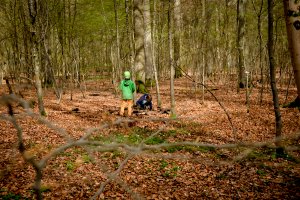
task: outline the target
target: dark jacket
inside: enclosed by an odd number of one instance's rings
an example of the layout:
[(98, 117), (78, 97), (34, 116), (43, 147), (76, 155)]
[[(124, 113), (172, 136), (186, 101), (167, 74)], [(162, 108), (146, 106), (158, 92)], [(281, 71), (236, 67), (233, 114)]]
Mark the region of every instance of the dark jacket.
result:
[(151, 97), (147, 94), (144, 94), (144, 95), (140, 97), (138, 101), (137, 100), (136, 105), (142, 109), (147, 109), (148, 107), (151, 111), (152, 109), (152, 101)]

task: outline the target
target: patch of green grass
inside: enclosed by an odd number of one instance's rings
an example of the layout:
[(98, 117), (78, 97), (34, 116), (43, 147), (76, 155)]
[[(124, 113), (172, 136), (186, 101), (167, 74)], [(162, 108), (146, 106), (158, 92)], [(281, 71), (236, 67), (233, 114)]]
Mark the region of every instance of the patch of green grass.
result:
[(47, 192), (51, 191), (50, 187), (48, 186), (41, 186), (41, 189), (40, 189), (43, 194), (43, 192)]
[(85, 164), (86, 163), (90, 163), (92, 160), (92, 159), (89, 155), (85, 154), (82, 156), (82, 158)]
[(139, 144), (143, 139), (143, 137), (141, 135), (137, 134), (132, 134), (128, 136), (127, 143), (132, 144)]
[(3, 200), (29, 200), (29, 198), (25, 197), (20, 196), (22, 195), (11, 193), (9, 193), (5, 195), (0, 195), (0, 198)]
[(123, 155), (124, 154), (120, 151), (116, 150), (112, 152), (112, 159), (114, 159), (118, 157), (122, 157)]
[(247, 158), (250, 160), (255, 160), (260, 159), (258, 160), (265, 159), (267, 158), (266, 154), (263, 153), (265, 152), (260, 151), (254, 151), (250, 153)]
[(185, 149), (185, 147), (183, 146), (172, 146), (174, 147), (170, 147), (166, 149), (168, 151), (166, 152), (172, 153)]
[(140, 135), (145, 137), (150, 135), (152, 132), (152, 130), (145, 128), (135, 127), (131, 129), (131, 133), (129, 134), (135, 134)]
[(165, 160), (161, 160), (160, 162), (160, 166), (159, 168), (162, 172), (163, 170), (162, 176), (167, 177), (176, 177), (177, 175), (177, 173), (181, 168), (173, 163), (170, 163)]
[(73, 171), (75, 167), (75, 163), (72, 161), (67, 161), (66, 163), (66, 167), (67, 171)]
[(167, 161), (163, 160), (160, 162), (160, 170), (165, 169), (168, 165), (169, 163)]
[(160, 144), (165, 142), (165, 140), (159, 137), (152, 137), (148, 139), (145, 141), (145, 144), (152, 145)]
[(259, 169), (255, 172), (259, 175), (264, 176), (267, 174), (265, 170)]
[(213, 147), (197, 147), (197, 150), (204, 153), (210, 152), (214, 152), (216, 149)]

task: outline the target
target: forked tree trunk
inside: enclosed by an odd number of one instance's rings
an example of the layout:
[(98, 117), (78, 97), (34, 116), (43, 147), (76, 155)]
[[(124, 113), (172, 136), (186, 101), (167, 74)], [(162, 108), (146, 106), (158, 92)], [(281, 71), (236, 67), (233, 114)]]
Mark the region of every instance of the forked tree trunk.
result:
[(297, 88), (297, 100), (295, 101), (298, 101), (297, 105), (299, 108), (300, 104), (300, 3), (299, 1), (291, 0), (283, 0), (284, 5), (284, 9), (286, 21), (287, 33), (288, 41), (289, 45), (289, 49), (291, 57), (292, 65), (293, 67), (295, 80)]

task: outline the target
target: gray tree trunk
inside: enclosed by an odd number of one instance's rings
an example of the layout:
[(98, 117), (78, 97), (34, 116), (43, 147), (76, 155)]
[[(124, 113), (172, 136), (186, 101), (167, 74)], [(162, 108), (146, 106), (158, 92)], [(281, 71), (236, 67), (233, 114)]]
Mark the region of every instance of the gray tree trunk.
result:
[(245, 15), (246, 1), (248, 0), (238, 0), (237, 5), (237, 47), (238, 53), (237, 57), (238, 69), (238, 86), (237, 88), (239, 93), (239, 89), (245, 87), (245, 80), (246, 82), (245, 71), (244, 51), (245, 39)]
[(175, 29), (174, 38), (174, 56), (175, 74), (175, 78), (178, 78), (182, 76), (182, 73), (180, 69), (181, 67), (181, 28), (182, 24), (181, 9), (181, 4), (180, 0), (175, 0), (174, 5), (174, 19), (175, 23), (174, 24), (175, 26), (174, 31)]
[(37, 90), (37, 94), (39, 111), (42, 116), (46, 116), (46, 112), (44, 108), (43, 97), (43, 93), (41, 81), (40, 76), (40, 65), (38, 51), (38, 47), (37, 30), (38, 29), (37, 22), (37, 15), (38, 13), (37, 4), (36, 0), (29, 0), (28, 3), (30, 15), (31, 25), (31, 43), (32, 41), (31, 47), (31, 51), (33, 64), (35, 75), (35, 82)]
[(153, 7), (154, 7), (153, 16), (153, 32), (152, 36), (153, 36), (152, 44), (152, 48), (153, 64), (153, 68), (155, 80), (156, 86), (157, 104), (157, 108), (161, 108), (161, 104), (160, 89), (159, 85), (157, 69), (156, 60), (156, 56), (155, 52), (157, 41), (157, 31), (158, 33), (157, 26), (157, 0), (154, 0)]
[(114, 7), (115, 19), (116, 35), (116, 47), (117, 53), (116, 62), (117, 68), (116, 72), (120, 72), (118, 73), (121, 81), (122, 78), (122, 71), (120, 63), (120, 43), (119, 28), (118, 17), (117, 4), (116, 0), (114, 0)]
[(300, 8), (300, 2), (295, 3), (297, 2), (294, 0), (283, 0), (286, 20), (287, 34), (288, 38), (289, 48), (294, 74), (296, 84), (297, 88), (298, 101), (300, 101)]
[(152, 37), (151, 24), (150, 5), (150, 0), (144, 0), (144, 8), (143, 12), (144, 22), (144, 38), (145, 58), (145, 81), (146, 85), (151, 85), (153, 80), (153, 64), (152, 45)]
[(175, 103), (175, 99), (174, 82), (175, 74), (174, 61), (174, 57), (173, 38), (173, 27), (174, 22), (172, 12), (172, 6), (173, 8), (172, 0), (169, 0), (168, 15), (168, 31), (169, 49), (169, 55), (170, 73), (170, 88), (171, 106), (171, 118), (175, 118), (177, 117), (176, 112)]
[[(269, 58), (270, 72), (270, 76), (271, 86), (273, 97), (274, 110), (275, 114), (275, 121), (276, 125), (275, 129), (276, 133), (276, 138), (277, 138), (281, 137), (282, 127), (282, 122), (281, 115), (279, 107), (279, 101), (277, 88), (276, 83), (275, 61), (274, 58), (274, 46), (273, 29), (273, 25), (274, 21), (273, 16), (274, 1), (272, 0), (268, 0), (268, 52)], [(276, 150), (277, 154), (282, 154), (283, 152), (283, 148), (282, 150), (279, 140), (276, 144), (278, 148)]]
[(134, 64), (134, 70), (136, 77), (137, 80), (141, 80), (145, 83), (145, 67), (144, 69), (145, 64), (145, 60), (144, 43), (144, 34), (143, 15), (143, 1), (139, 0), (134, 0), (134, 18), (135, 22), (134, 31), (135, 49)]

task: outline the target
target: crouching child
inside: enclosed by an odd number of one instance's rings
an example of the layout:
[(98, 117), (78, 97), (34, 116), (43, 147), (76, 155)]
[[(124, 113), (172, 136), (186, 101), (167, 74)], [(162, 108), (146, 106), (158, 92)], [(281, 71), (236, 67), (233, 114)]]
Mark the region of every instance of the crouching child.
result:
[(152, 98), (150, 94), (144, 94), (144, 95), (140, 97), (136, 103), (136, 106), (140, 109), (144, 109), (142, 110), (147, 109), (152, 110)]

